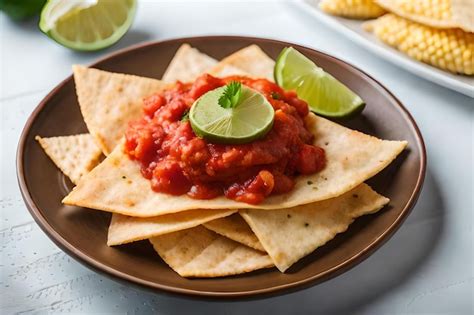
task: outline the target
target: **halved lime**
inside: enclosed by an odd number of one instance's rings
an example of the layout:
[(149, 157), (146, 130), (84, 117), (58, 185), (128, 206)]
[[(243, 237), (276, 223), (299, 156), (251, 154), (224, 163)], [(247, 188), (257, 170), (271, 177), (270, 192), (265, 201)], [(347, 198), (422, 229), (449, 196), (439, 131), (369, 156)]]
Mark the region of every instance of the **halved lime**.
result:
[(102, 49), (116, 43), (127, 31), (131, 25), (136, 11), (136, 0), (49, 0), (42, 10), (39, 25), (40, 29), (50, 37), (62, 45), (75, 50), (90, 51)]
[(306, 101), (312, 111), (323, 116), (330, 117), (344, 117), (360, 111), (364, 108), (365, 104), (361, 98), (347, 87), (332, 76), (316, 65), (309, 59), (292, 47), (285, 47), (278, 57), (275, 65), (274, 72), (275, 82), (285, 89), (297, 91), (298, 97)]
[(247, 143), (256, 140), (265, 136), (271, 128), (273, 124), (274, 114), (274, 109), (265, 97), (260, 93), (242, 85), (242, 95), (238, 106), (231, 108), (224, 108), (217, 102), (224, 92), (225, 87), (220, 87), (205, 94), (195, 101), (189, 113), (189, 119), (194, 132), (199, 136), (215, 143), (234, 144), (238, 144)]

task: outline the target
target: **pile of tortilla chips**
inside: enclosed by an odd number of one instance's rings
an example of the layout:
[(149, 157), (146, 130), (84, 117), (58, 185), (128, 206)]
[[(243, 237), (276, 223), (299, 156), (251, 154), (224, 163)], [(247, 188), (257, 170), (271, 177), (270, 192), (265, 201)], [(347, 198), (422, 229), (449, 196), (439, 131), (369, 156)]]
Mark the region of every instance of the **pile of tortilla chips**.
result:
[(324, 170), (316, 174), (298, 177), (295, 188), (289, 193), (270, 197), (258, 205), (251, 205), (220, 197), (209, 200), (197, 200), (184, 196), (174, 196), (152, 191), (149, 181), (141, 175), (138, 163), (129, 159), (123, 150), (123, 135), (129, 121), (140, 116), (143, 98), (164, 89), (176, 80), (191, 81), (204, 72), (219, 76), (243, 74), (253, 77), (262, 77), (272, 80), (274, 62), (256, 45), (243, 48), (219, 62), (184, 43), (180, 47), (161, 80), (107, 72), (80, 66), (73, 66), (77, 94), (82, 113), (90, 134), (43, 138), (37, 137), (40, 144), (51, 159), (76, 186), (62, 201), (68, 205), (113, 212), (106, 243), (111, 246), (149, 239), (156, 251), (167, 264), (183, 277), (215, 277), (233, 275), (276, 266), (282, 273), (300, 259), (334, 238), (337, 233), (344, 232), (357, 217), (376, 212), (390, 201), (376, 192), (363, 182), (387, 166), (408, 144), (404, 141), (385, 141), (347, 128), (312, 114), (308, 116), (306, 123), (315, 136), (315, 144), (326, 149), (327, 165)]

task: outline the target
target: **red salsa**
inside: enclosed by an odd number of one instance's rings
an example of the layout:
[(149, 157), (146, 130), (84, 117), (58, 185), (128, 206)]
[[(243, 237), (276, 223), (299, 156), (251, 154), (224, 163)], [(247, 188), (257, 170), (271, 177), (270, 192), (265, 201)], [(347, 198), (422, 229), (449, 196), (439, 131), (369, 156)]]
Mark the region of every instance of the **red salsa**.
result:
[[(140, 120), (130, 123), (126, 135), (125, 151), (131, 159), (136, 160), (140, 163), (143, 176), (151, 181), (151, 185), (154, 191), (177, 195), (186, 194), (195, 199), (210, 199), (223, 194), (228, 198), (252, 204), (258, 204), (270, 195), (286, 193), (292, 190), (295, 183), (294, 178), (299, 174), (310, 174), (320, 171), (325, 165), (325, 153), (323, 149), (313, 145), (313, 136), (304, 126), (304, 118), (309, 112), (307, 103), (297, 98), (296, 92), (285, 91), (277, 85), (265, 79), (252, 79), (241, 76), (233, 76), (220, 79), (206, 74), (201, 76), (193, 83), (186, 84), (179, 82), (171, 88), (144, 99), (144, 115)], [(271, 131), (263, 138), (247, 144), (231, 145), (209, 143), (205, 140), (196, 136), (185, 116), (195, 100), (207, 92), (224, 85), (232, 81), (237, 81), (262, 93), (268, 100), (275, 110), (274, 123)]]

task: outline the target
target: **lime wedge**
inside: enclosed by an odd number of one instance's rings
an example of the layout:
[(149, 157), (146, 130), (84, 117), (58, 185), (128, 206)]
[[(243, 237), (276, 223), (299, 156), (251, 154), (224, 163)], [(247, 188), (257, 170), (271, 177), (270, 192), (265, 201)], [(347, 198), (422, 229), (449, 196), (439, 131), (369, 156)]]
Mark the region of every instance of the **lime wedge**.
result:
[(364, 108), (365, 104), (361, 98), (347, 87), (332, 76), (316, 65), (309, 59), (292, 47), (285, 47), (278, 57), (275, 65), (274, 72), (275, 81), (282, 87), (289, 90), (295, 90), (299, 98), (303, 99), (308, 103), (311, 110), (318, 114), (328, 117), (345, 117), (360, 111)]
[(199, 136), (215, 143), (234, 144), (238, 144), (247, 143), (256, 140), (265, 136), (271, 128), (273, 124), (274, 114), (274, 109), (265, 97), (255, 90), (242, 86), (242, 92), (241, 99), (237, 107), (231, 108), (225, 108), (218, 104), (219, 99), (224, 93), (225, 87), (220, 87), (205, 94), (195, 101), (189, 113), (189, 119), (194, 132)]
[(102, 49), (116, 43), (127, 31), (131, 25), (136, 11), (136, 0), (49, 0), (42, 10), (39, 26), (42, 31), (60, 44), (74, 50), (91, 51)]

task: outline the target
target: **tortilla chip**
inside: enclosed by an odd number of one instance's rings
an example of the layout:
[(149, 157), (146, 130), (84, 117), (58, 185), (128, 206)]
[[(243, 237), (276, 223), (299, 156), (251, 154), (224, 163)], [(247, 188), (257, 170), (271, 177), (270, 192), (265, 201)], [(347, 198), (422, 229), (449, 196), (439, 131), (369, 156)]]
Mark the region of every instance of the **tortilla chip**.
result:
[(131, 75), (115, 73), (74, 65), (73, 68), (76, 91), (82, 114), (90, 133), (95, 139), (104, 154), (107, 155), (113, 150), (120, 140), (126, 130), (128, 121), (138, 118), (142, 113), (142, 100), (143, 98), (159, 91), (167, 85), (163, 82), (158, 80)]
[(216, 69), (212, 69), (209, 73), (214, 76), (217, 77), (223, 77), (235, 75), (246, 76), (250, 76), (249, 74), (242, 70), (233, 66), (229, 65), (222, 64)]
[(212, 220), (229, 216), (238, 210), (213, 210), (199, 209), (179, 213), (147, 218), (141, 218), (126, 216), (118, 214), (113, 214), (111, 222), (109, 227), (107, 244), (110, 246), (123, 244), (141, 240), (194, 227)]
[[(224, 71), (224, 67), (230, 67), (227, 69), (237, 68), (244, 72), (242, 73), (254, 77), (265, 78), (272, 82), (274, 81), (273, 74), (273, 70), (275, 62), (256, 45), (251, 45), (234, 53), (220, 61), (216, 66), (209, 71), (210, 74), (219, 76), (228, 71)], [(226, 75), (233, 74), (235, 73), (229, 73)]]
[(219, 235), (201, 226), (152, 238), (150, 240), (154, 248), (164, 261), (174, 270), (180, 275), (184, 277), (217, 277), (233, 275), (249, 272), (259, 269), (272, 267), (273, 263), (268, 255), (245, 246)]
[(81, 181), (63, 200), (64, 204), (74, 205), (118, 213), (131, 216), (148, 217), (194, 209), (243, 209), (247, 208), (270, 209), (288, 208), (336, 197), (354, 188), (379, 172), (393, 161), (393, 159), (406, 147), (407, 141), (386, 141), (349, 129), (323, 118), (310, 114), (307, 119), (309, 129), (315, 136), (315, 144), (324, 148), (326, 152), (327, 165), (321, 172), (310, 175), (297, 177), (295, 188), (287, 194), (271, 196), (258, 205), (252, 205), (227, 199), (223, 196), (208, 200), (196, 200), (185, 195), (177, 196), (155, 192), (150, 187), (150, 182), (141, 175), (139, 164), (135, 161), (131, 161), (124, 151), (123, 145), (118, 146), (103, 162), (87, 175)]
[(188, 82), (195, 80), (198, 76), (217, 64), (218, 61), (198, 51), (197, 49), (193, 48), (188, 44), (182, 44), (171, 61), (163, 76), (162, 80), (168, 82), (173, 82), (177, 81)]
[[(113, 214), (108, 233), (108, 246), (118, 245), (140, 240), (197, 226), (206, 222), (225, 217), (237, 212), (237, 210), (208, 210), (198, 209), (175, 214), (164, 215), (159, 217), (141, 218), (130, 217), (118, 214)], [(96, 145), (93, 138), (90, 134), (82, 134), (78, 135), (46, 138), (42, 138), (38, 136), (36, 138), (47, 154), (64, 174), (68, 176), (73, 183), (77, 184), (82, 176), (88, 173), (99, 163), (99, 159), (102, 154), (100, 149)]]
[[(413, 12), (409, 11), (405, 8), (406, 0), (376, 0), (377, 4), (378, 4), (386, 10), (399, 16), (404, 18), (424, 25), (433, 27), (438, 28), (451, 28), (458, 27), (459, 23), (455, 21), (452, 15), (452, 12), (442, 18), (437, 18), (433, 16), (428, 15), (423, 9), (418, 12)], [(457, 0), (462, 2), (466, 0), (464, 0)], [(433, 4), (425, 4), (428, 5), (435, 5)], [(441, 10), (444, 8), (438, 8)], [(454, 2), (453, 0), (450, 2)]]
[(223, 236), (257, 250), (265, 252), (265, 250), (261, 244), (256, 236), (242, 217), (238, 214), (234, 214), (232, 215), (217, 219), (203, 224), (206, 228), (211, 230)]
[(97, 165), (99, 164), (102, 153), (95, 143), (93, 137), (89, 134), (78, 134), (80, 135), (63, 136), (44, 138), (37, 136), (35, 138), (57, 167), (75, 184), (77, 184), (83, 175), (87, 174), (91, 170)]
[(367, 185), (363, 184), (337, 198), (287, 209), (281, 209), (273, 211), (242, 210), (241, 214), (253, 230), (279, 270), (283, 272), (300, 259), (334, 238), (336, 234), (346, 231), (348, 227), (357, 217), (376, 212), (390, 201), (374, 191)]
[(451, 0), (451, 8), (453, 19), (460, 28), (467, 32), (474, 32), (474, 1), (470, 0)]

